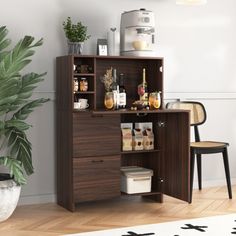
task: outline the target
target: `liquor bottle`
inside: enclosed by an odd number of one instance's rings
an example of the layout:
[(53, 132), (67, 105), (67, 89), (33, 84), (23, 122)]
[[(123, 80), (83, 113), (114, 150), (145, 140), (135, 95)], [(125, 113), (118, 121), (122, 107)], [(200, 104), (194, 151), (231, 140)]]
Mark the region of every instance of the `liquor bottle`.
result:
[(139, 99), (143, 102), (144, 106), (148, 106), (148, 93), (147, 88), (146, 75), (146, 71), (144, 67), (143, 70), (143, 74), (142, 83), (138, 85), (138, 93), (140, 97)]
[(114, 109), (119, 109), (119, 86), (117, 82), (117, 80), (116, 69), (113, 69), (112, 72), (112, 79), (113, 81), (111, 85), (111, 91), (113, 92), (114, 104)]
[(124, 74), (121, 73), (119, 77), (119, 108), (122, 109), (126, 108), (126, 92), (124, 84)]

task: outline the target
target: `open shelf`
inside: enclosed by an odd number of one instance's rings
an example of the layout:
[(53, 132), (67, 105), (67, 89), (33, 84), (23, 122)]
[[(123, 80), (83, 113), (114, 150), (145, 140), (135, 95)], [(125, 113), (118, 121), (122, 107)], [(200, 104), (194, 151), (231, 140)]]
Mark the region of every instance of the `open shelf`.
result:
[(74, 93), (78, 94), (94, 94), (96, 92), (92, 91), (79, 91)]
[(95, 76), (95, 74), (93, 73), (74, 73), (74, 76), (81, 76), (79, 77), (86, 76)]

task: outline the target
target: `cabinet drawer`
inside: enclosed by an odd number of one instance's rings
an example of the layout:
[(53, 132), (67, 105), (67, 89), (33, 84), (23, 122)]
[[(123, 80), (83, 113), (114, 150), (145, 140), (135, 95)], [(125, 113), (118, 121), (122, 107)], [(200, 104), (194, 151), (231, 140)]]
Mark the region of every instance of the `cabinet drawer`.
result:
[(73, 158), (73, 178), (74, 198), (75, 202), (79, 202), (104, 199), (115, 197), (120, 195), (120, 156), (118, 155), (116, 156), (107, 156), (100, 158), (101, 157), (78, 158)]
[(91, 113), (87, 112), (85, 113), (74, 113), (73, 116), (73, 157), (83, 157), (96, 156), (111, 155), (115, 155), (120, 153), (121, 143), (120, 120), (120, 115), (115, 115), (93, 116)]

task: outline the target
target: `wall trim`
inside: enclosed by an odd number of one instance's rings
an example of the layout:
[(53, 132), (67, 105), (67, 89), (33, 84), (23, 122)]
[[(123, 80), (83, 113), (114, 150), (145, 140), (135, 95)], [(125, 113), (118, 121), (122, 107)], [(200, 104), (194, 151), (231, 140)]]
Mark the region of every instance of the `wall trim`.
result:
[[(227, 190), (227, 188), (226, 179), (218, 179), (216, 180), (206, 180), (202, 181), (202, 188), (217, 187), (225, 186)], [(193, 187), (194, 189), (198, 189), (198, 184), (197, 179), (195, 182), (194, 180)], [(236, 178), (231, 178), (231, 185), (235, 185), (236, 183)]]
[(236, 100), (236, 92), (165, 92), (165, 100), (172, 99), (178, 99), (178, 98), (182, 100), (192, 100), (196, 99), (203, 100)]
[[(56, 203), (56, 194), (42, 194), (38, 195), (31, 195), (21, 196), (19, 200), (18, 205), (26, 205), (37, 204), (52, 203)], [(221, 186), (225, 186), (227, 191), (226, 180), (224, 179), (219, 179), (217, 180), (207, 180), (202, 182), (202, 186), (203, 188), (207, 188)], [(231, 184), (234, 185), (236, 184), (236, 178), (231, 178)], [(196, 182), (195, 180), (193, 188), (196, 189), (198, 188), (197, 180)], [(225, 193), (227, 194), (227, 192)]]
[(20, 198), (18, 204), (19, 205), (27, 205), (36, 204), (51, 203), (55, 203), (56, 201), (56, 195), (54, 194), (40, 194), (38, 195), (32, 195), (20, 196)]

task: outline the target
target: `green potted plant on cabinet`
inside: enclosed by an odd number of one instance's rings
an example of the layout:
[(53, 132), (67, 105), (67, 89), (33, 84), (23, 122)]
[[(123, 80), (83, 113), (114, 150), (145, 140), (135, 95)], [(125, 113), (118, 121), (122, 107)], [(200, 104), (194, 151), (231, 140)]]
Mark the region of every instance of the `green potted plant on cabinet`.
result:
[(31, 175), (34, 171), (32, 161), (32, 149), (30, 141), (28, 140), (26, 132), (31, 126), (25, 121), (30, 114), (37, 107), (49, 100), (47, 99), (41, 98), (33, 100), (31, 98), (33, 91), (37, 86), (38, 83), (43, 80), (45, 73), (41, 74), (33, 73), (21, 74), (22, 69), (31, 62), (30, 57), (35, 53), (34, 48), (42, 45), (42, 39), (34, 43), (34, 38), (30, 36), (26, 36), (22, 39), (11, 49), (6, 49), (11, 45), (11, 40), (6, 38), (8, 31), (4, 25), (0, 29), (0, 168), (0, 222), (6, 220), (13, 212), (17, 204), (20, 195), (21, 185), (26, 184), (26, 175)]
[(83, 47), (84, 41), (85, 41), (90, 38), (90, 35), (87, 34), (87, 27), (82, 24), (81, 22), (77, 22), (76, 24), (73, 24), (71, 19), (69, 16), (66, 21), (63, 22), (63, 28), (68, 41), (68, 53), (71, 54), (82, 54)]

